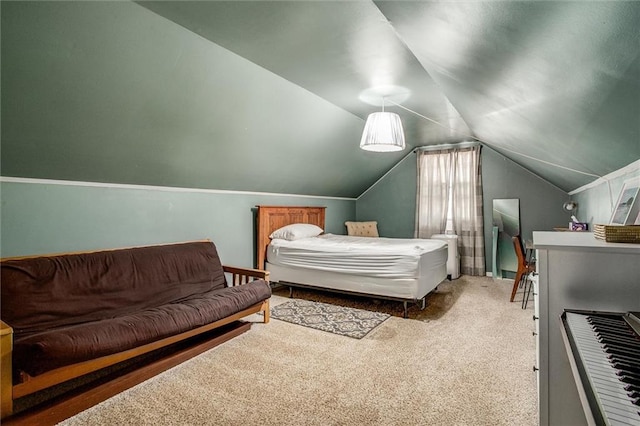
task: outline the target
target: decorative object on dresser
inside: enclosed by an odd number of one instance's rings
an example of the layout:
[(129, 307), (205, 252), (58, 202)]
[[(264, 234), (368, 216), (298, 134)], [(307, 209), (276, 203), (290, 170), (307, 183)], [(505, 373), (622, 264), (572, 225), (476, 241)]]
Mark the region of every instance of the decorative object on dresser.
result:
[(625, 243), (631, 243), (640, 244), (640, 225), (612, 225), (596, 224), (595, 227), (594, 234), (595, 238), (608, 242)]
[(615, 225), (640, 225), (640, 200), (638, 200), (640, 193), (640, 177), (634, 179), (630, 179), (624, 182), (610, 220), (610, 224)]
[(572, 200), (563, 203), (563, 208), (566, 212), (571, 213), (571, 220), (569, 223), (569, 231), (588, 231), (588, 225), (586, 222), (582, 222), (578, 220), (577, 215), (578, 203)]
[[(244, 325), (237, 320), (254, 313), (264, 312), (264, 323), (268, 322), (270, 290), (267, 271), (223, 266), (212, 241), (195, 241), (183, 243), (88, 252), (5, 259), (1, 261), (2, 349), (2, 417), (12, 414), (14, 400), (117, 364), (203, 335), (228, 324)], [(228, 283), (225, 273), (231, 274), (232, 283)]]
[[(269, 240), (268, 236), (273, 234), (277, 227), (303, 221), (307, 217), (316, 225), (324, 229), (324, 222), (318, 223), (317, 207), (309, 207), (309, 214), (302, 207), (258, 206), (258, 237), (257, 246), (259, 263), (266, 257), (265, 269), (270, 272), (272, 281), (291, 287), (304, 287), (398, 301), (403, 303), (406, 318), (408, 303), (419, 303), (423, 310), (426, 306), (426, 295), (435, 289), (446, 278), (447, 244), (443, 241), (427, 239), (374, 238), (327, 234), (291, 241), (280, 239)], [(320, 218), (324, 219), (324, 209)]]

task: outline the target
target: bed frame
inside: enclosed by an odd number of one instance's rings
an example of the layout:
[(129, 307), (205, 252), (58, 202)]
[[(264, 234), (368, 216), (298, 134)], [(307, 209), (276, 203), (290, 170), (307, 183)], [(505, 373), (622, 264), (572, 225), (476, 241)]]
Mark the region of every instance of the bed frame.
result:
[[(257, 268), (262, 269), (267, 269), (266, 260), (267, 248), (270, 242), (269, 235), (274, 231), (286, 225), (297, 223), (308, 223), (313, 224), (325, 229), (325, 207), (279, 206), (263, 206), (259, 205), (257, 215)], [(422, 310), (426, 308), (426, 295), (420, 299), (411, 299), (357, 292), (311, 285), (297, 282), (281, 281), (277, 282), (290, 288), (290, 297), (292, 297), (293, 287), (314, 289), (329, 292), (369, 297), (377, 299), (391, 300), (395, 301), (402, 302), (404, 307), (404, 317), (408, 318), (408, 303), (418, 304)]]
[(305, 223), (317, 225), (324, 230), (325, 228), (325, 207), (278, 206), (267, 206), (259, 205), (257, 213), (257, 269), (264, 269), (265, 267), (267, 248), (270, 242), (270, 236), (272, 232), (284, 226), (296, 223)]

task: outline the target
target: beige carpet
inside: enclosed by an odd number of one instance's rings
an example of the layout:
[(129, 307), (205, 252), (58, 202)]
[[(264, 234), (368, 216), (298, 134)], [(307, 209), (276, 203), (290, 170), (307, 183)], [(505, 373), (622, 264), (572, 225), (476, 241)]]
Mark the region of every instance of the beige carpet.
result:
[[(65, 421), (65, 425), (382, 425), (531, 425), (537, 424), (535, 376), (532, 369), (535, 359), (531, 317), (533, 308), (522, 310), (519, 303), (508, 303), (512, 282), (480, 278), (463, 277), (446, 285), (442, 290), (456, 292), (455, 300), (442, 312), (425, 321), (391, 317), (363, 339), (357, 340), (276, 320), (266, 324), (255, 324), (249, 332), (228, 342)], [(273, 296), (272, 304), (284, 303), (288, 298)]]
[[(358, 296), (347, 295), (323, 291), (299, 288), (293, 288), (293, 294), (294, 298), (332, 304), (384, 313), (402, 318), (404, 314), (403, 302)], [(424, 321), (437, 319), (449, 311), (466, 287), (465, 285), (459, 285), (460, 279), (452, 281), (445, 281), (438, 286), (436, 291), (429, 295), (426, 308), (421, 310), (419, 304), (408, 304), (408, 318)], [(289, 287), (283, 285), (273, 288), (273, 294), (289, 298), (290, 292)]]

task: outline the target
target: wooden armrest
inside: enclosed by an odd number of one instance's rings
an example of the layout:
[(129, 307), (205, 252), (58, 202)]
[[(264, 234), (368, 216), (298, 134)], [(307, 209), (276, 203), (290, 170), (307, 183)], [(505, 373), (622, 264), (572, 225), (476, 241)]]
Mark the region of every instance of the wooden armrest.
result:
[(255, 279), (263, 279), (267, 281), (269, 280), (269, 271), (259, 269), (243, 268), (223, 265), (224, 272), (232, 274), (232, 286), (240, 285), (245, 284)]
[(0, 319), (0, 417), (4, 418), (12, 414), (13, 410), (13, 402), (12, 363), (13, 335), (13, 328)]
[(0, 336), (2, 336), (8, 334), (13, 334), (13, 330), (11, 326), (10, 326), (6, 323), (4, 321), (0, 320)]

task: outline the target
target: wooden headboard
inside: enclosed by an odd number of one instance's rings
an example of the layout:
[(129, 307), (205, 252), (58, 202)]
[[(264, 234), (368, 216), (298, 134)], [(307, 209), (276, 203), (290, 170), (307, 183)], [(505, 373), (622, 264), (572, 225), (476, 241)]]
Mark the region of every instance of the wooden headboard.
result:
[(284, 226), (296, 223), (304, 223), (313, 224), (325, 229), (325, 207), (278, 206), (265, 206), (259, 205), (257, 215), (257, 269), (265, 269), (266, 253), (267, 247), (270, 242), (269, 236), (274, 231)]

